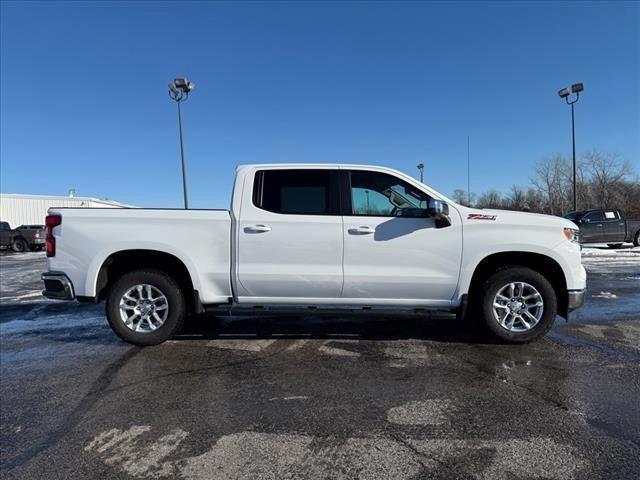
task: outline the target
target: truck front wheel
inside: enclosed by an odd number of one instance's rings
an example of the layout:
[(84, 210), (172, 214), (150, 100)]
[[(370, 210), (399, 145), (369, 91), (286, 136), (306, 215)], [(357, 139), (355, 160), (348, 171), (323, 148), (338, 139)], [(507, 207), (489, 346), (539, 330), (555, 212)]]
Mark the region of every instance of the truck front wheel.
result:
[(108, 293), (106, 308), (107, 317), (109, 324), (115, 333), (126, 342), (141, 346), (154, 345), (161, 343), (173, 337), (182, 327), (186, 314), (185, 300), (181, 288), (173, 278), (162, 271), (145, 269), (131, 272), (124, 275), (113, 284)]
[(480, 299), (481, 314), (488, 329), (501, 340), (513, 343), (526, 343), (537, 339), (545, 335), (553, 325), (557, 312), (557, 297), (552, 285), (543, 275), (529, 268), (517, 266), (513, 266), (498, 271), (489, 277), (483, 284)]

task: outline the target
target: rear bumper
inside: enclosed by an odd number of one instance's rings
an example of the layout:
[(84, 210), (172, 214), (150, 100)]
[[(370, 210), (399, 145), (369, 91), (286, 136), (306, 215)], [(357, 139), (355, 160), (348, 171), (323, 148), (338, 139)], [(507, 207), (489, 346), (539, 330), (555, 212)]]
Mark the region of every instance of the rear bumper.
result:
[(572, 311), (582, 306), (585, 300), (586, 294), (586, 288), (579, 290), (568, 290), (568, 311)]
[(41, 278), (45, 284), (45, 288), (42, 292), (42, 295), (47, 298), (62, 300), (71, 300), (75, 298), (75, 295), (73, 285), (71, 281), (67, 276), (67, 275), (61, 272), (46, 272), (41, 275)]

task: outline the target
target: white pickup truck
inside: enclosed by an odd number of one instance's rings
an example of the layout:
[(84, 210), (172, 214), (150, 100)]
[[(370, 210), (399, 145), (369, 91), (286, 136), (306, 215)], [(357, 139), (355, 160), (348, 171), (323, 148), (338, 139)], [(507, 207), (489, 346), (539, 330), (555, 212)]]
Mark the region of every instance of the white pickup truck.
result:
[(108, 324), (125, 341), (140, 345), (160, 344), (178, 332), (187, 316), (202, 313), (252, 313), (296, 310), (308, 314), (327, 312), (420, 313), (430, 310), (447, 310), (474, 321), (480, 321), (502, 340), (520, 343), (539, 338), (551, 328), (557, 315), (565, 317), (584, 302), (586, 273), (582, 265), (576, 225), (564, 218), (516, 212), (465, 208), (402, 172), (382, 167), (328, 164), (245, 165), (237, 168), (230, 210), (114, 209), (52, 208), (46, 220), (48, 269), (43, 275), (45, 297), (97, 302), (105, 299)]

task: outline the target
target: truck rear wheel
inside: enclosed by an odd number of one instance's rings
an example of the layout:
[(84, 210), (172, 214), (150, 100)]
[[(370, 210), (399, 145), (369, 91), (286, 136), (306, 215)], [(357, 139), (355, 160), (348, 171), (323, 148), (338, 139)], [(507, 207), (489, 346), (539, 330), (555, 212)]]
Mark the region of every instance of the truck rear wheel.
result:
[(526, 343), (537, 339), (545, 335), (553, 325), (557, 312), (557, 298), (552, 285), (543, 275), (527, 267), (513, 266), (500, 270), (489, 277), (484, 283), (481, 288), (479, 307), (485, 323), (489, 330), (501, 340), (512, 343)]
[(126, 342), (141, 346), (156, 345), (173, 337), (182, 327), (186, 314), (186, 307), (183, 293), (179, 285), (172, 277), (161, 271), (145, 269), (134, 271), (124, 275), (114, 283), (110, 290), (107, 298), (106, 311), (109, 324), (115, 333)]
[(28, 247), (27, 243), (24, 239), (18, 238), (19, 239), (14, 239), (12, 243), (12, 250), (15, 252), (19, 253), (24, 252), (26, 251)]
[(640, 231), (637, 231), (634, 240), (634, 246), (639, 247), (640, 245)]

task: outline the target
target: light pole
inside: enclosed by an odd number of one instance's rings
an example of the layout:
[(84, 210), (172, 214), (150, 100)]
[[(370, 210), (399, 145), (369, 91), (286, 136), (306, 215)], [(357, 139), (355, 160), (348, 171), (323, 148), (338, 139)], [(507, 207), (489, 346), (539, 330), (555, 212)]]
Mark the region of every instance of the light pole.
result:
[[(574, 104), (578, 101), (580, 92), (584, 90), (584, 87), (582, 83), (576, 83), (571, 86), (571, 89), (567, 88), (562, 89), (557, 93), (560, 97), (565, 99), (566, 103), (571, 106), (572, 132), (572, 141), (573, 173), (573, 211), (577, 210), (576, 181), (576, 160), (575, 137), (575, 127)], [(572, 92), (575, 94), (575, 99), (571, 101), (568, 99)]]
[(169, 89), (169, 96), (177, 103), (178, 113), (179, 127), (180, 149), (182, 165), (183, 192), (184, 200), (184, 208), (188, 210), (187, 180), (186, 179), (186, 167), (183, 144), (183, 136), (181, 112), (181, 102), (188, 99), (189, 94), (195, 87), (194, 83), (185, 78), (181, 78), (177, 78), (168, 85)]
[(425, 164), (421, 163), (417, 165), (417, 167), (420, 172), (420, 181), (422, 184), (423, 180), (423, 175), (424, 165)]

